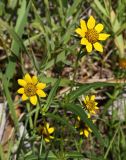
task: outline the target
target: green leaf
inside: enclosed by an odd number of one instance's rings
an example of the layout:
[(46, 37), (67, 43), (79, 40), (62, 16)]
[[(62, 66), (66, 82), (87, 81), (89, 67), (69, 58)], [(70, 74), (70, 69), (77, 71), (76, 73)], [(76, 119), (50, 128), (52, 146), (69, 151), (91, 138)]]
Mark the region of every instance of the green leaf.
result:
[[(44, 153), (43, 152), (41, 156), (40, 154), (40, 156), (38, 159), (38, 155), (32, 155), (34, 154), (26, 156), (25, 155), (25, 160), (38, 160), (36, 159), (45, 160), (45, 159), (52, 160), (58, 160), (54, 153), (51, 151), (50, 150), (48, 154)], [(46, 152), (47, 152), (47, 151), (46, 150)]]
[[(20, 46), (20, 48), (26, 52), (27, 52), (27, 51), (24, 45), (22, 40), (19, 35), (15, 32), (16, 31), (5, 22), (1, 19), (0, 20), (0, 26), (4, 28), (6, 28), (6, 29), (12, 37), (14, 41), (16, 41), (18, 46)], [(17, 52), (14, 52), (14, 50), (11, 51), (16, 55), (17, 55)]]
[(67, 11), (67, 17), (71, 16), (76, 10), (78, 6), (82, 3), (82, 0), (75, 0), (72, 5)]
[[(31, 2), (30, 0), (28, 5), (27, 7), (26, 0), (23, 0), (21, 4), (21, 8), (19, 9), (17, 22), (16, 23), (15, 31), (20, 38), (21, 38), (24, 31), (24, 27), (25, 27), (27, 21), (27, 17), (31, 3)], [(6, 74), (9, 81), (12, 78), (15, 71), (16, 63), (16, 59), (15, 61), (12, 57), (12, 59), (10, 59), (6, 69)], [(12, 42), (12, 44), (11, 49), (14, 54), (15, 52), (18, 57), (19, 53), (20, 46), (19, 46), (17, 41), (15, 41), (15, 38)]]
[(108, 15), (106, 11), (104, 6), (101, 4), (99, 0), (94, 0), (94, 2), (93, 2), (100, 11), (100, 12), (106, 16), (107, 18), (108, 16)]
[(52, 88), (50, 92), (47, 100), (45, 105), (44, 105), (43, 109), (46, 113), (48, 111), (49, 107), (52, 102), (55, 95), (58, 87), (59, 87), (60, 81), (60, 79), (58, 79), (55, 83), (53, 88)]
[(126, 30), (126, 23), (122, 24), (116, 33), (117, 37), (120, 33), (121, 35), (121, 33), (125, 28)]
[(70, 101), (74, 101), (77, 97), (78, 99), (78, 96), (80, 96), (86, 92), (87, 91), (88, 91), (92, 88), (96, 89), (100, 87), (115, 86), (115, 84), (113, 83), (97, 82), (89, 84), (84, 84), (79, 87), (79, 88), (74, 91), (73, 91), (69, 94), (70, 98)]
[[(48, 62), (44, 68), (44, 70), (46, 70), (50, 68), (52, 66), (60, 61), (64, 61), (66, 59), (66, 55), (65, 51), (62, 51), (57, 57), (52, 59)], [(42, 70), (43, 65), (41, 68)], [(68, 54), (67, 53), (67, 55), (68, 55)]]
[(18, 129), (18, 120), (16, 115), (14, 103), (11, 97), (11, 95), (8, 88), (8, 82), (5, 75), (3, 77), (3, 87), (6, 97), (10, 111), (12, 120), (13, 120), (14, 124), (16, 129)]
[(69, 153), (65, 153), (65, 157), (68, 158), (83, 158), (79, 160), (85, 159), (84, 158), (84, 157), (81, 153), (77, 152), (73, 152)]

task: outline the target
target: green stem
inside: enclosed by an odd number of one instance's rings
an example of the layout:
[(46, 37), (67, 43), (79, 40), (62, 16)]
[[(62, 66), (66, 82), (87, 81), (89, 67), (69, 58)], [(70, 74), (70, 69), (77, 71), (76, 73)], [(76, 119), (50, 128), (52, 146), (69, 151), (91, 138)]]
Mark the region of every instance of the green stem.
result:
[(81, 57), (85, 55), (82, 54), (81, 56), (82, 48), (80, 48), (80, 50), (78, 54), (77, 55), (74, 68), (74, 72), (73, 79), (71, 84), (71, 88), (70, 91), (72, 91), (72, 89), (75, 84), (76, 75), (78, 66), (78, 62)]
[[(29, 119), (30, 129), (33, 129), (33, 123), (31, 115), (29, 114)], [(30, 112), (30, 104), (28, 102), (26, 105), (28, 113), (31, 113)]]
[(76, 76), (78, 65), (78, 58), (77, 56), (74, 68), (74, 72), (73, 79), (71, 84), (71, 88), (70, 91), (72, 91), (72, 89), (75, 83)]
[(117, 133), (118, 133), (118, 132), (120, 125), (119, 125), (116, 131), (115, 132), (115, 133), (111, 141), (110, 142), (109, 146), (104, 156), (104, 159), (106, 159), (111, 148), (115, 138)]
[(40, 108), (40, 104), (39, 100), (38, 100), (36, 114), (35, 112), (34, 125), (35, 129), (36, 127), (37, 121), (39, 113)]

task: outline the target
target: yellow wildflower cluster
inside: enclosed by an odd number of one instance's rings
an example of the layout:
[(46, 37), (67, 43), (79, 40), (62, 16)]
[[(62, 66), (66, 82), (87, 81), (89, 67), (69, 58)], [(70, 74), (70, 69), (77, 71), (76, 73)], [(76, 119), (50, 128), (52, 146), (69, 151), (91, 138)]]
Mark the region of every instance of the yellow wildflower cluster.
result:
[[(104, 27), (101, 23), (98, 23), (96, 26), (96, 22), (93, 16), (90, 16), (90, 17), (87, 22), (87, 25), (85, 21), (81, 19), (80, 22), (80, 27), (75, 30), (75, 31), (81, 38), (80, 44), (81, 42), (81, 44), (86, 46), (87, 52), (91, 52), (93, 47), (98, 51), (101, 52), (103, 52), (103, 48), (99, 41), (103, 41), (107, 39), (110, 35), (109, 34), (101, 33)], [(46, 88), (46, 84), (38, 81), (38, 79), (36, 76), (32, 76), (32, 78), (28, 73), (22, 78), (24, 79), (18, 79), (18, 84), (22, 87), (20, 88), (19, 88), (17, 92), (20, 94), (22, 94), (22, 101), (29, 100), (31, 100), (30, 101), (32, 105), (36, 105), (38, 101), (38, 97), (46, 97), (46, 93), (42, 90)], [(92, 115), (95, 114), (98, 109), (97, 104), (99, 103), (95, 102), (95, 95), (91, 95), (93, 96), (86, 96), (84, 99), (84, 101), (85, 107), (88, 113), (88, 118), (91, 118)], [(54, 138), (52, 135), (54, 131), (54, 127), (50, 127), (49, 123), (47, 122), (43, 124), (45, 125), (39, 126), (39, 131), (43, 136), (46, 142), (50, 142), (51, 139), (55, 139)], [(80, 118), (81, 117), (77, 117), (77, 121), (75, 125), (75, 127), (79, 129), (80, 135), (84, 135), (84, 136), (88, 137), (90, 132), (92, 132), (90, 128), (85, 124), (84, 124)]]
[[(88, 114), (88, 118), (91, 118), (92, 115), (96, 114), (96, 112), (99, 108), (98, 109), (97, 104), (99, 103), (95, 102), (95, 95), (91, 95), (93, 96), (87, 96), (84, 98), (85, 108), (87, 110)], [(92, 130), (79, 118), (81, 117), (77, 117), (77, 122), (76, 120), (75, 128), (78, 128), (80, 133), (80, 135), (82, 135), (86, 137), (88, 137), (90, 132), (92, 132)], [(96, 120), (93, 120), (93, 124), (95, 121)]]
[[(92, 132), (92, 130), (81, 120), (79, 116), (78, 115), (77, 120), (75, 126), (75, 128), (79, 129), (80, 136), (81, 135), (82, 135), (86, 137), (88, 137), (90, 132)], [(87, 117), (90, 118), (90, 116)]]

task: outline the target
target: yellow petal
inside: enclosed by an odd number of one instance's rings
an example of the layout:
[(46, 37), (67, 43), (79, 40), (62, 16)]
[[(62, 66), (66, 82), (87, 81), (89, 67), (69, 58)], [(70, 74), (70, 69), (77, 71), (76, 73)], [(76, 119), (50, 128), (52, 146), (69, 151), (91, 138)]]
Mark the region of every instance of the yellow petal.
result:
[(89, 112), (87, 116), (89, 119), (91, 116)]
[(18, 84), (24, 87), (25, 87), (27, 83), (26, 82), (26, 81), (22, 79), (18, 79)]
[(31, 77), (28, 73), (26, 74), (25, 74), (24, 78), (27, 83), (32, 83), (32, 81)]
[(84, 97), (84, 102), (86, 105), (86, 99)]
[(89, 132), (92, 132), (92, 130), (88, 127)]
[(88, 53), (90, 53), (92, 50), (92, 44), (91, 43), (87, 43), (86, 48)]
[(49, 134), (52, 134), (54, 132), (54, 128), (52, 127), (48, 129)]
[[(96, 121), (96, 120), (92, 120), (94, 124)], [(91, 132), (93, 131), (91, 130), (90, 128)]]
[(46, 125), (46, 128), (49, 129), (49, 123), (47, 121)]
[(107, 39), (110, 35), (108, 34), (103, 33), (99, 34), (99, 40), (103, 40), (103, 41)]
[(49, 136), (50, 139), (54, 139), (54, 136)]
[(99, 33), (103, 30), (104, 26), (100, 23), (95, 26), (95, 30)]
[(46, 93), (43, 91), (39, 89), (35, 92), (37, 93), (39, 97), (46, 97)]
[(36, 76), (33, 76), (32, 78), (32, 82), (35, 86), (37, 84), (38, 80)]
[(103, 52), (103, 48), (102, 45), (98, 42), (97, 42), (93, 44), (94, 47), (97, 51), (102, 52)]
[(43, 129), (43, 133), (44, 135), (48, 135), (48, 131), (47, 127), (44, 127)]
[(83, 135), (83, 131), (80, 131), (80, 135)]
[(28, 98), (25, 93), (24, 95), (23, 93), (22, 97), (22, 101), (24, 101), (28, 99)]
[(87, 129), (84, 129), (84, 134), (87, 138), (89, 135), (89, 133)]
[(87, 39), (86, 38), (82, 38), (81, 41), (82, 46), (83, 45), (87, 45), (89, 43)]
[(20, 94), (23, 94), (24, 92), (24, 88), (20, 88), (20, 90), (19, 88), (17, 92)]
[(81, 19), (80, 22), (81, 29), (85, 32), (87, 32), (87, 27), (85, 21)]
[(87, 23), (88, 29), (93, 29), (95, 26), (95, 20), (93, 16), (90, 16), (90, 17)]
[(45, 88), (46, 86), (46, 84), (44, 83), (39, 83), (36, 85), (37, 89), (41, 89), (40, 90)]
[(81, 36), (81, 33), (82, 29), (80, 28), (78, 28), (74, 31)]
[(96, 105), (95, 108), (97, 111), (99, 109)]
[(84, 31), (80, 28), (78, 28), (74, 31), (82, 37), (86, 36), (85, 35), (85, 31)]
[(37, 103), (37, 96), (35, 95), (36, 96), (31, 96), (30, 98), (30, 102), (34, 105), (38, 104)]
[(78, 116), (77, 115), (77, 120), (80, 121), (80, 117)]
[(98, 105), (97, 101), (96, 103), (95, 101), (95, 105)]
[(94, 101), (95, 99), (95, 95), (92, 95), (90, 98), (91, 101)]
[(85, 99), (87, 103), (89, 100), (89, 96), (86, 96)]
[(51, 141), (49, 140), (51, 139), (45, 138), (45, 142), (47, 142), (47, 143)]

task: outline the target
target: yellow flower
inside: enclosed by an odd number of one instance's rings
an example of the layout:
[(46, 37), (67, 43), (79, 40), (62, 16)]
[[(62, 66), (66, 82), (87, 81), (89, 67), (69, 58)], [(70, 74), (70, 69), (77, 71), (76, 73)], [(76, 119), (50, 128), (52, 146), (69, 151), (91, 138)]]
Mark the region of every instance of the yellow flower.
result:
[(103, 48), (101, 44), (98, 42), (99, 40), (103, 41), (107, 39), (110, 35), (109, 34), (101, 33), (99, 33), (103, 30), (104, 26), (100, 23), (99, 22), (96, 26), (95, 24), (96, 22), (93, 16), (90, 16), (89, 20), (88, 18), (87, 26), (85, 21), (81, 19), (80, 22), (80, 28), (78, 28), (74, 31), (78, 34), (79, 34), (80, 38), (81, 36), (82, 38), (80, 43), (83, 45), (86, 45), (87, 52), (91, 53), (90, 52), (92, 51), (92, 47), (94, 47), (97, 51), (102, 52), (103, 52)]
[[(77, 117), (77, 121), (75, 125), (75, 128), (79, 128), (79, 132), (81, 136), (82, 135), (86, 137), (88, 137), (90, 132), (92, 132), (92, 130), (81, 120), (79, 116)], [(90, 118), (90, 115), (88, 115), (88, 118)]]
[(86, 108), (89, 112), (91, 114), (96, 114), (96, 110), (100, 109), (97, 107), (97, 104), (99, 103), (95, 102), (95, 95), (91, 95), (93, 96), (87, 96), (84, 98), (84, 102), (86, 106)]
[(24, 101), (28, 99), (30, 99), (30, 102), (34, 105), (36, 105), (38, 100), (37, 95), (40, 97), (46, 97), (46, 93), (42, 90), (46, 87), (46, 84), (44, 83), (39, 83), (37, 78), (36, 76), (32, 76), (32, 78), (28, 73), (26, 74), (25, 75), (23, 79), (18, 79), (18, 84), (23, 87), (19, 88), (17, 92), (20, 94), (22, 94), (22, 100)]
[(45, 142), (48, 142), (46, 143), (50, 142), (51, 139), (55, 139), (54, 138), (52, 135), (55, 129), (53, 128), (55, 127), (49, 127), (49, 123), (46, 122), (43, 126), (39, 126), (39, 132), (43, 135)]
[(80, 130), (80, 135), (83, 135), (88, 138), (90, 132), (91, 134), (92, 131), (86, 124), (83, 129)]

